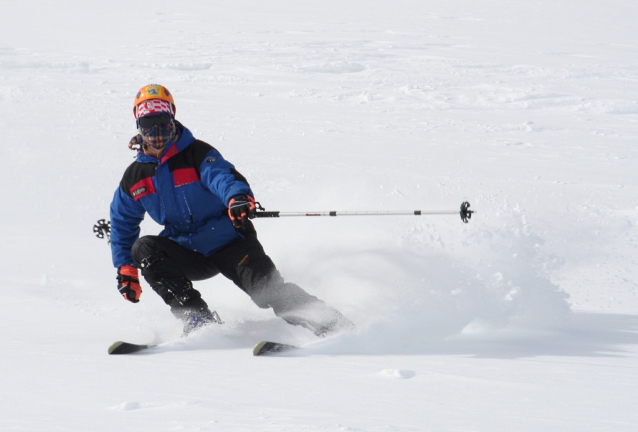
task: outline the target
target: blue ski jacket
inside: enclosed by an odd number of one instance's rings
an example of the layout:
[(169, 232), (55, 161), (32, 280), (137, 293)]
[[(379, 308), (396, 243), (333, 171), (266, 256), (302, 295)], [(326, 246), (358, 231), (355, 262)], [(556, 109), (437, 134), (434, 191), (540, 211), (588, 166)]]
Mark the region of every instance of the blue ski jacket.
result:
[(248, 182), (217, 150), (208, 144), (195, 139), (189, 130), (178, 123), (178, 141), (167, 146), (159, 160), (140, 151), (136, 159), (126, 170), (110, 206), (111, 232), (111, 247), (114, 266), (135, 265), (131, 256), (131, 248), (139, 236), (141, 223), (146, 213), (156, 222), (165, 228), (159, 235), (170, 239), (189, 249), (209, 256), (231, 242), (243, 236), (233, 226), (227, 214), (227, 205), (231, 198), (241, 194), (253, 196)]

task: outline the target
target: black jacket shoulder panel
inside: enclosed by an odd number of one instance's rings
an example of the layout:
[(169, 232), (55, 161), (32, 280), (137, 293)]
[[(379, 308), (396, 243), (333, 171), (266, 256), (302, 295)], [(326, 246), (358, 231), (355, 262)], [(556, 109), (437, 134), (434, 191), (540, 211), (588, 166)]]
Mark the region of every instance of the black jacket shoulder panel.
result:
[(172, 172), (178, 169), (191, 168), (195, 168), (199, 176), (200, 173), (200, 167), (206, 156), (211, 150), (216, 150), (210, 145), (200, 140), (196, 140), (182, 151), (168, 161), (169, 169)]
[(145, 163), (133, 162), (126, 170), (120, 183), (121, 189), (128, 195), (132, 197), (131, 192), (134, 185), (147, 178), (152, 177), (155, 175), (157, 164), (151, 163)]

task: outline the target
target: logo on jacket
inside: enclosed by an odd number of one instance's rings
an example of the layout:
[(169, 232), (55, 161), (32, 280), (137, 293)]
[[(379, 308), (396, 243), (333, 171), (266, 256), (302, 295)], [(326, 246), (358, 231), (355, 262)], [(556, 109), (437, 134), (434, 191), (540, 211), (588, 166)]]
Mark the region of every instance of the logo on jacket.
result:
[(210, 157), (206, 159), (206, 162), (210, 162), (211, 163), (216, 161), (216, 159), (212, 157)]
[(143, 186), (133, 191), (132, 192), (131, 194), (133, 198), (134, 198), (143, 193), (146, 192), (146, 187)]

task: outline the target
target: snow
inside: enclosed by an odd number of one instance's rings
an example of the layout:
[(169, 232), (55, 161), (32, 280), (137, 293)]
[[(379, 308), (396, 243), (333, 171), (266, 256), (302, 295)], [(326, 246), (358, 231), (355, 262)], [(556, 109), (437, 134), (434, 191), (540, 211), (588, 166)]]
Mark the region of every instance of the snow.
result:
[[(0, 429), (22, 431), (539, 431), (634, 431), (638, 429), (638, 266), (638, 183), (635, 172), (638, 131), (637, 3), (626, 1), (365, 1), (260, 0), (157, 2), (6, 1), (0, 2), (0, 125), (3, 132), (0, 225), (3, 288)], [(249, 180), (259, 200), (269, 211), (455, 210), (466, 199), (477, 212), (467, 226), (456, 216), (293, 218), (255, 221), (261, 241), (286, 278), (337, 307), (357, 324), (357, 332), (317, 341), (308, 331), (289, 326), (258, 307), (222, 276), (195, 284), (227, 323), (179, 341), (180, 326), (147, 284), (139, 304), (126, 303), (119, 296), (106, 242), (93, 237), (92, 224), (107, 216), (111, 196), (133, 155), (126, 146), (134, 131), (132, 100), (137, 89), (150, 82), (166, 85), (175, 95), (178, 118), (201, 139), (217, 147)], [(262, 338), (303, 345), (307, 348), (274, 358), (251, 357), (251, 347)], [(164, 342), (151, 353), (108, 357), (106, 347), (118, 339), (139, 343)], [(142, 233), (155, 234), (159, 227), (147, 219)]]

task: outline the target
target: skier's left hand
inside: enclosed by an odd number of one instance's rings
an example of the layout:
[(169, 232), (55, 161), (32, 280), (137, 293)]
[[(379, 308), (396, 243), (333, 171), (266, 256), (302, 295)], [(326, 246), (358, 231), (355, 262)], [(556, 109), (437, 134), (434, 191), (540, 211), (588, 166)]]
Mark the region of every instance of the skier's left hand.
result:
[(139, 134), (138, 134), (131, 138), (131, 139), (128, 145), (128, 148), (132, 150), (141, 150), (143, 142), (143, 137)]
[(251, 219), (255, 217), (256, 207), (254, 198), (246, 195), (238, 195), (230, 199), (228, 206), (229, 208), (228, 213), (232, 223), (235, 228), (244, 228), (245, 226), (246, 219)]

